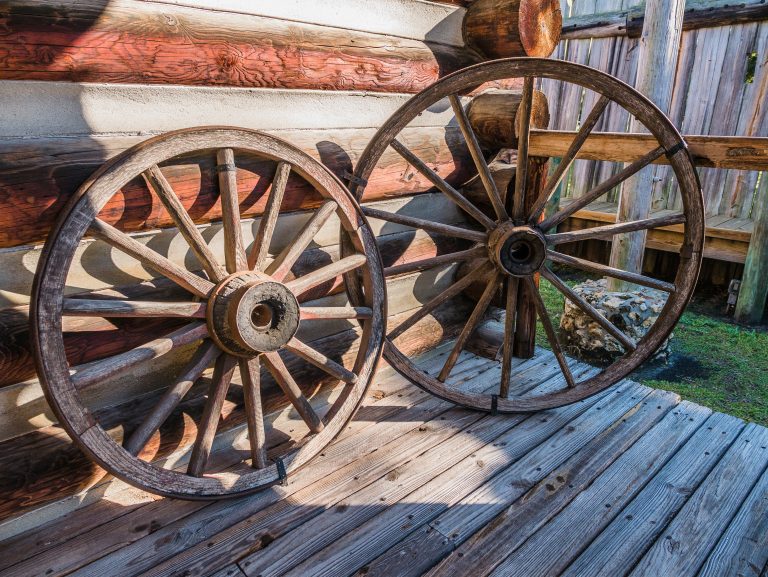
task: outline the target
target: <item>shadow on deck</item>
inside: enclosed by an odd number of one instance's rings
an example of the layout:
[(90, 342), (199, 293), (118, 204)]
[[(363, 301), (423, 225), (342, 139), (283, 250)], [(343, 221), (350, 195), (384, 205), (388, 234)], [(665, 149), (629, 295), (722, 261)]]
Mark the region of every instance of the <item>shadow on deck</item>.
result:
[[(571, 406), (531, 415), (491, 416), (458, 409), (425, 394), (387, 368), (382, 370), (352, 425), (324, 453), (282, 485), (239, 500), (208, 503), (156, 499), (114, 480), (104, 498), (0, 543), (0, 575), (187, 575), (274, 576), (357, 575), (378, 576), (459, 575), (678, 576), (765, 575), (768, 553), (768, 430), (684, 401), (673, 394), (626, 381), (600, 395)], [(465, 354), (457, 368), (466, 382), (488, 378), (481, 359)], [(552, 362), (544, 351), (533, 363)], [(432, 359), (438, 363), (446, 352), (436, 352)]]

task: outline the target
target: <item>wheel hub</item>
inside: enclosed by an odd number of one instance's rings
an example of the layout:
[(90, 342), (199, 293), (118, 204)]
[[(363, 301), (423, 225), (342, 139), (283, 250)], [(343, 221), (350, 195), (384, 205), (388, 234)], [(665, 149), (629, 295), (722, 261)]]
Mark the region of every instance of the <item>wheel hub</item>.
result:
[(282, 348), (291, 340), (298, 330), (300, 317), (299, 305), (294, 294), (284, 285), (256, 272), (241, 272), (230, 276), (219, 283), (210, 296), (207, 311), (207, 320), (211, 336), (221, 348), (233, 355), (248, 357), (265, 352), (273, 352)]
[(506, 273), (512, 276), (519, 277), (529, 276), (539, 271), (546, 260), (546, 240), (542, 233), (537, 229), (531, 226), (515, 226), (511, 223), (504, 223), (491, 233), (488, 245), (492, 261)]

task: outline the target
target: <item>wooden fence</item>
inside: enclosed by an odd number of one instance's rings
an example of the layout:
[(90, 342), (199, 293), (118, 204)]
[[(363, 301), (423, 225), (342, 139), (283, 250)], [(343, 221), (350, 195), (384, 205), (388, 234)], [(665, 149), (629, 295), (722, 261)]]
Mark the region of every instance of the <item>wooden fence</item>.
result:
[[(685, 135), (768, 136), (768, 20), (726, 26), (685, 30), (677, 66), (676, 82), (670, 117)], [(705, 197), (708, 225), (750, 230), (760, 202), (768, 202), (768, 173), (700, 168), (699, 172)], [(633, 85), (637, 71), (638, 39), (629, 37), (618, 25), (613, 36), (603, 30), (599, 38), (563, 39), (553, 57), (591, 66), (611, 74)], [(589, 113), (597, 98), (596, 94), (547, 80), (542, 87), (548, 97), (552, 114), (551, 129), (575, 130), (583, 116)], [(598, 182), (621, 169), (620, 165), (590, 161), (577, 161), (562, 188), (562, 197), (578, 197)], [(564, 15), (573, 18), (635, 8), (636, 0), (561, 0)], [(680, 208), (680, 198), (669, 169), (660, 165), (657, 169), (653, 193), (653, 207), (655, 211)], [(597, 131), (624, 132), (628, 125), (628, 113), (613, 106), (605, 114)], [(618, 191), (614, 190), (606, 200), (615, 202)]]

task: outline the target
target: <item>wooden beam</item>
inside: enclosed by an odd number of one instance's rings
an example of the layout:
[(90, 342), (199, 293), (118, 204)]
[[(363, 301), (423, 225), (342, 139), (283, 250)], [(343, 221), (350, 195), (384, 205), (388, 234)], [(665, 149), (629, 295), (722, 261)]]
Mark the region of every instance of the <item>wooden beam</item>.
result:
[[(34, 142), (12, 141), (0, 143), (0, 156), (4, 159), (0, 169), (0, 248), (43, 242), (61, 208), (89, 175), (108, 158), (144, 139), (140, 138), (115, 137), (102, 139), (46, 139)], [(189, 155), (172, 166), (163, 166), (163, 173), (194, 221), (200, 223), (221, 219), (221, 212), (215, 154)], [(458, 127), (440, 127), (407, 128), (401, 135), (402, 141), (418, 156), (451, 184), (459, 186), (477, 173)], [(372, 128), (333, 131), (281, 131), (276, 133), (321, 161), (341, 178), (351, 170), (375, 132)], [(100, 215), (103, 220), (130, 232), (172, 226), (172, 220), (157, 198), (150, 195), (145, 183), (139, 179), (130, 183), (106, 204)], [(423, 176), (414, 172), (408, 163), (394, 151), (388, 150), (369, 180), (364, 199), (370, 201), (427, 192), (433, 185)], [(245, 218), (260, 216), (265, 210), (268, 190), (275, 172), (275, 163), (243, 154), (236, 154), (239, 201)], [(300, 210), (318, 207), (324, 199), (296, 174), (289, 178), (282, 210)]]
[[(635, 88), (650, 100), (664, 113), (668, 113), (671, 105), (678, 65), (678, 59), (682, 38), (682, 29), (686, 0), (655, 0), (644, 5), (645, 18), (639, 43), (638, 69)], [(648, 219), (652, 208), (655, 167), (648, 165), (622, 183), (619, 194), (618, 221), (623, 222)], [(609, 263), (614, 268), (633, 273), (641, 273), (644, 259), (647, 230), (614, 236)], [(608, 289), (614, 291), (625, 291), (629, 286), (615, 276), (608, 279)], [(633, 133), (650, 132), (637, 118), (631, 117), (628, 131)]]
[[(745, 0), (735, 3), (731, 0), (687, 0), (683, 24), (683, 31), (712, 27), (725, 26), (768, 20), (768, 4), (763, 0)], [(579, 16), (566, 19), (563, 24), (562, 39), (582, 39), (627, 36), (634, 38), (640, 37), (645, 18), (642, 8), (634, 8), (630, 10), (624, 10)]]
[(126, 0), (72, 2), (61, 0), (49, 0), (42, 10), (37, 0), (9, 0), (0, 6), (0, 18), (5, 23), (0, 48), (6, 56), (0, 65), (0, 78), (17, 80), (61, 80), (77, 82), (94, 82), (352, 90), (416, 93), (437, 80), (440, 76), (478, 62), (478, 57), (462, 47), (252, 15)]
[[(768, 137), (710, 136), (688, 135), (684, 136), (696, 166), (701, 167), (743, 170), (768, 170)], [(659, 146), (654, 136), (646, 134), (606, 133), (593, 133), (586, 141), (577, 158), (587, 160), (600, 160), (613, 162), (628, 163), (639, 159)], [(577, 132), (561, 131), (532, 130), (530, 141), (530, 154), (535, 156), (563, 157), (576, 136)], [(665, 155), (656, 160), (654, 164), (670, 164)]]
[[(644, 5), (645, 18), (639, 45), (638, 70), (634, 88), (648, 98), (664, 113), (669, 113), (676, 78), (679, 52), (682, 38), (682, 25), (685, 8), (685, 0), (655, 0)], [(622, 184), (619, 194), (618, 218), (620, 222), (648, 219), (652, 207), (654, 168), (650, 166), (642, 169), (633, 175)], [(648, 231), (640, 231), (614, 237), (609, 264), (614, 268), (633, 273), (641, 273)], [(620, 291), (627, 289), (627, 284), (615, 277), (607, 279), (609, 290)], [(648, 132), (647, 128), (633, 116), (630, 120), (629, 132)]]

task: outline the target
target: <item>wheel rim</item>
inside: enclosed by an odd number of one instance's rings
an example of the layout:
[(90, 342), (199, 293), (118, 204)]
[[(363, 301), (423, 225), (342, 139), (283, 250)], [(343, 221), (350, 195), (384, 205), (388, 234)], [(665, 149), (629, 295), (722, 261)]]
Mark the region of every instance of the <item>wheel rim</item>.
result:
[[(247, 493), (282, 480), (318, 453), (342, 430), (355, 411), (371, 379), (382, 348), (385, 306), (381, 287), (384, 281), (374, 238), (357, 205), (343, 185), (319, 163), (286, 142), (261, 132), (225, 127), (206, 127), (169, 133), (146, 141), (108, 162), (83, 185), (63, 213), (45, 245), (33, 288), (32, 313), (38, 371), (47, 397), (60, 422), (85, 452), (111, 473), (132, 484), (158, 494), (186, 498), (219, 498)], [(150, 353), (192, 344), (197, 350), (152, 412), (121, 446), (101, 426), (79, 393), (100, 379), (135, 368)], [(63, 297), (67, 274), (80, 241), (88, 231), (190, 293), (184, 302), (143, 302)], [(132, 179), (142, 176), (166, 208), (206, 274), (195, 274), (138, 243), (128, 235), (97, 218), (104, 205)], [(170, 334), (120, 355), (71, 369), (66, 360), (62, 330), (62, 316), (145, 317), (184, 317), (191, 322)], [(216, 151), (225, 246), (223, 263), (210, 250), (158, 165), (172, 158), (198, 151)], [(214, 364), (213, 379), (185, 471), (161, 468), (136, 456), (210, 364)], [(241, 370), (251, 466), (205, 473), (223, 404), (236, 366)], [(268, 462), (260, 392), (260, 365), (264, 365), (310, 431), (292, 450)], [(267, 203), (250, 250), (244, 246), (236, 176), (235, 155), (250, 154), (277, 164)], [(293, 173), (322, 195), (322, 204), (272, 261), (267, 260), (287, 181)], [(308, 321), (344, 318), (361, 325), (359, 347), (346, 368), (295, 336), (301, 320)], [(282, 350), (322, 370), (324, 376), (342, 382), (341, 392), (322, 417), (315, 412), (277, 352)], [(356, 253), (298, 276), (290, 273), (321, 228), (333, 214), (341, 221), (340, 239)], [(301, 296), (343, 274), (359, 306), (301, 307)]]
[[(469, 261), (474, 265), (473, 272), (424, 304), (411, 318), (390, 332), (385, 342), (384, 357), (402, 374), (427, 391), (452, 402), (479, 410), (507, 412), (535, 411), (569, 404), (601, 391), (630, 374), (668, 338), (691, 297), (698, 276), (704, 240), (703, 198), (697, 175), (682, 136), (658, 108), (626, 84), (592, 68), (560, 61), (531, 58), (513, 58), (480, 64), (452, 74), (411, 99), (383, 125), (366, 148), (356, 169), (352, 192), (361, 201), (367, 183), (387, 147), (391, 147), (465, 213), (469, 226), (431, 222), (364, 207), (367, 216), (434, 233), (450, 235), (475, 243), (468, 250), (413, 264), (411, 271)], [(595, 200), (661, 156), (666, 154), (680, 186), (683, 205), (682, 214), (639, 222), (623, 227), (606, 227), (603, 236), (676, 224), (684, 224), (684, 244), (674, 284), (639, 275), (623, 274), (620, 279), (668, 292), (666, 305), (650, 331), (637, 343), (621, 340), (626, 353), (603, 371), (580, 382), (571, 373), (532, 274), (540, 274), (580, 308), (587, 308), (544, 262), (541, 252), (545, 251), (546, 261), (612, 277), (622, 273), (559, 253), (552, 247), (575, 239), (571, 236), (546, 233), (577, 210), (574, 203), (542, 221), (540, 217), (548, 200), (610, 102), (617, 103), (641, 122), (658, 141), (659, 147), (585, 195)], [(505, 337), (499, 390), (495, 393), (479, 394), (464, 392), (446, 383), (460, 352), (492, 301), (495, 290), (486, 289), (460, 335), (441, 373), (435, 376), (420, 369), (396, 347), (396, 339), (426, 315), (462, 292), (473, 281), (485, 279), (489, 286), (503, 285), (506, 312), (514, 309), (520, 287), (525, 286), (534, 297), (536, 308), (566, 383), (566, 388), (530, 396), (508, 397), (512, 359), (511, 336), (514, 315), (506, 314)], [(524, 78), (523, 96), (520, 112), (518, 159), (527, 159), (531, 106), (536, 78), (574, 83), (601, 96), (554, 176), (554, 185), (548, 186), (527, 211), (524, 202), (528, 163), (519, 160), (515, 191), (507, 204), (499, 195), (459, 97), (483, 84), (510, 78)], [(490, 218), (396, 139), (402, 130), (422, 112), (448, 98), (493, 208)], [(598, 313), (589, 316), (618, 340), (624, 335)], [(600, 238), (594, 233), (575, 238)]]

